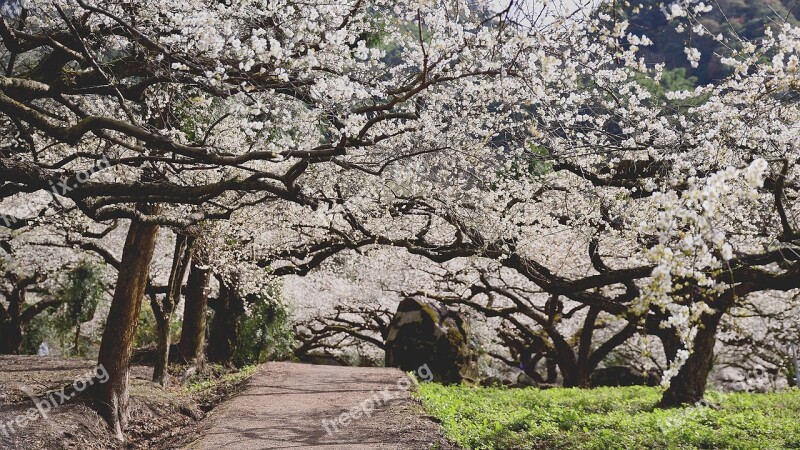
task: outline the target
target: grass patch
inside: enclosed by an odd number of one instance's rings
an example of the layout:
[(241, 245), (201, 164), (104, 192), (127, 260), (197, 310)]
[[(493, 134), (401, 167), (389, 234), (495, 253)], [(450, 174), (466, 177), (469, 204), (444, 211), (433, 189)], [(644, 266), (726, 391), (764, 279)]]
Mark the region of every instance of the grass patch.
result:
[(642, 387), (579, 389), (518, 389), (445, 386), (433, 383), (422, 383), (415, 395), (422, 401), (427, 413), (440, 420), (449, 438), (466, 449), (496, 450), (527, 449), (754, 449), (800, 449), (800, 390), (763, 394), (708, 392), (707, 399), (715, 407), (690, 407), (665, 410), (654, 409), (662, 393), (662, 388)]
[(203, 373), (192, 378), (185, 389), (200, 405), (201, 409), (207, 411), (221, 401), (239, 390), (257, 370), (258, 366), (254, 365), (247, 366), (237, 369), (230, 369), (217, 365), (208, 365)]

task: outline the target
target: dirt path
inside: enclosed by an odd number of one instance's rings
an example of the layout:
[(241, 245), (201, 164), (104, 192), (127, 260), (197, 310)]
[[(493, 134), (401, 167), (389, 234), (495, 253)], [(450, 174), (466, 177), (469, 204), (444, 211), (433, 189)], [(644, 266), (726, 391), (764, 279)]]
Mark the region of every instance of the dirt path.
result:
[(202, 437), (187, 448), (194, 450), (235, 449), (239, 450), (286, 449), (343, 450), (404, 449), (452, 449), (440, 436), (436, 424), (420, 416), (420, 406), (413, 402), (406, 387), (410, 383), (405, 375), (397, 369), (340, 367), (285, 363), (267, 363), (254, 375), (249, 384), (240, 394), (216, 408), (208, 419), (209, 424)]

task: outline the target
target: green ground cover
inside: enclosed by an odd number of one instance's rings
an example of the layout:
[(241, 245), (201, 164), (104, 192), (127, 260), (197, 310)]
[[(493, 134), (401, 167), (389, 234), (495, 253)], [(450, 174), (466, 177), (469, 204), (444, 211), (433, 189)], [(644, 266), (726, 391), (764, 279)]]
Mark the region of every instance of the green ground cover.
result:
[(423, 383), (415, 394), (422, 402), (427, 412), (440, 421), (450, 439), (466, 449), (604, 449), (777, 449), (800, 448), (800, 389), (767, 394), (709, 392), (706, 397), (710, 405), (663, 410), (655, 408), (662, 392), (661, 388), (641, 387), (578, 389), (534, 389), (481, 388)]

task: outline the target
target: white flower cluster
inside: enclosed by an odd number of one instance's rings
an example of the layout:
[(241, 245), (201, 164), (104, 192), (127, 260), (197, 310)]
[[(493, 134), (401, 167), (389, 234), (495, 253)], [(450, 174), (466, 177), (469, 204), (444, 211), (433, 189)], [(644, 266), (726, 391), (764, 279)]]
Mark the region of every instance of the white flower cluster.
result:
[[(734, 257), (734, 249), (724, 233), (727, 216), (731, 213), (730, 204), (739, 208), (757, 195), (755, 189), (762, 186), (768, 165), (764, 159), (759, 158), (742, 171), (731, 167), (713, 174), (701, 183), (693, 179), (689, 180), (691, 187), (681, 192), (656, 193), (655, 198), (660, 210), (654, 223), (641, 223), (640, 232), (658, 237), (658, 243), (647, 252), (649, 259), (656, 265), (639, 301), (638, 310), (641, 315), (654, 304), (671, 312), (670, 320), (664, 326), (676, 328), (687, 349), (691, 347), (702, 314), (712, 311), (702, 298), (687, 302), (678, 299), (694, 295), (694, 288), (699, 289), (702, 295), (710, 298), (726, 289), (726, 284), (715, 280), (720, 270), (726, 270), (726, 263)], [(680, 366), (677, 362), (676, 367), (668, 372), (674, 375)]]

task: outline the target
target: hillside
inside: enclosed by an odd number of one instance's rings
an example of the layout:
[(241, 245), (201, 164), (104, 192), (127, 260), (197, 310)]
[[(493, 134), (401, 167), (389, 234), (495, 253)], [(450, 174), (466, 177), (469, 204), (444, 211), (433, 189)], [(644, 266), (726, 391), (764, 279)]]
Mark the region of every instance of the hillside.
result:
[[(653, 45), (642, 50), (645, 57), (649, 63), (665, 63), (668, 69), (685, 68), (688, 76), (694, 76), (700, 84), (707, 84), (726, 76), (725, 68), (720, 64), (720, 57), (729, 54), (729, 50), (711, 38), (721, 33), (735, 42), (742, 40), (756, 40), (764, 36), (765, 29), (769, 26), (776, 28), (786, 20), (797, 26), (800, 8), (795, 0), (721, 0), (710, 2), (714, 8), (699, 20), (710, 34), (699, 36), (688, 27), (680, 33), (675, 30), (678, 20), (668, 22), (660, 6), (663, 2), (648, 0), (632, 0), (621, 12), (630, 22), (629, 30), (636, 35), (646, 34), (653, 41)], [(684, 50), (688, 43), (702, 53), (698, 68), (692, 68), (687, 60)]]

